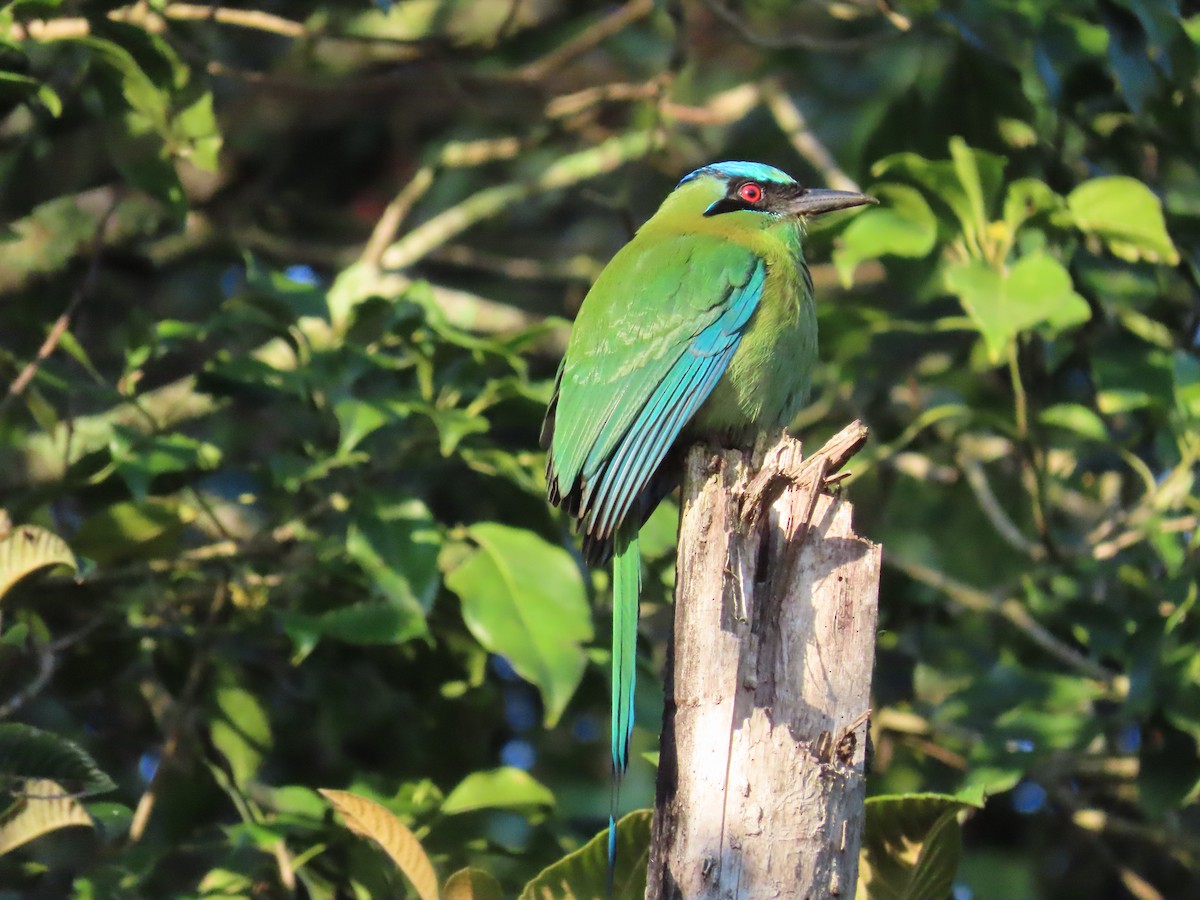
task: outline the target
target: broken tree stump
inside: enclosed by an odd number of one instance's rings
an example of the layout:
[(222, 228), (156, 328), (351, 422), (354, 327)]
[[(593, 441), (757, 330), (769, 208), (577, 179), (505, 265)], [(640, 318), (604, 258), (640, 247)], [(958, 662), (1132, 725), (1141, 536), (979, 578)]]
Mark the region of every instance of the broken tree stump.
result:
[(764, 453), (696, 447), (688, 455), (683, 486), (673, 641), (665, 675), (666, 699), (646, 897), (650, 900), (704, 900), (854, 897), (863, 824), (869, 695), (874, 656), (881, 548), (853, 533), (850, 502), (824, 492), (830, 478), (866, 440), (866, 427), (855, 421), (809, 459), (803, 459), (799, 442), (784, 436)]

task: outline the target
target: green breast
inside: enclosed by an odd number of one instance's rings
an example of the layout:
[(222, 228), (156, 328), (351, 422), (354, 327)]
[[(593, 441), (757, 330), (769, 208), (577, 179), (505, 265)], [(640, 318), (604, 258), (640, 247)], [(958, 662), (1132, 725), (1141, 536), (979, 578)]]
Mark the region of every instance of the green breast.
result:
[(795, 241), (782, 241), (787, 252), (771, 255), (763, 297), (726, 372), (687, 429), (688, 438), (715, 437), (749, 445), (758, 434), (787, 426), (807, 400), (817, 357), (817, 323), (814, 303), (797, 236)]

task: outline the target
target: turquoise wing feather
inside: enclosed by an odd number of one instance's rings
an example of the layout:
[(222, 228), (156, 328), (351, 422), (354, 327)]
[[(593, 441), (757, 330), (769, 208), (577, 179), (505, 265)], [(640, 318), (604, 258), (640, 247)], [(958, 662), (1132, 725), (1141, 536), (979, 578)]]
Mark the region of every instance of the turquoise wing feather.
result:
[(547, 473), (553, 499), (562, 499), (582, 521), (585, 533), (606, 540), (627, 514), (684, 428), (724, 373), (761, 298), (766, 278), (766, 263), (744, 248), (712, 236), (689, 235), (629, 243), (613, 260), (596, 283), (576, 323), (547, 421), (550, 454)]

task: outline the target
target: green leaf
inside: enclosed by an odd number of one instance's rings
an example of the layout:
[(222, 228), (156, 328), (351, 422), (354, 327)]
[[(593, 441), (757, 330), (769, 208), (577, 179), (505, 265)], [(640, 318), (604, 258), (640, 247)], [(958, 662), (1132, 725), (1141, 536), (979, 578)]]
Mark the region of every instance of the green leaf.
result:
[(214, 695), (216, 712), (210, 722), (211, 741), (226, 758), (236, 786), (244, 786), (256, 775), (265, 754), (271, 747), (271, 732), (268, 718), (259, 700), (253, 693), (238, 685), (231, 683), (229, 675), (223, 675)]
[(448, 795), (442, 805), (441, 812), (447, 815), (459, 814), (484, 809), (507, 809), (522, 810), (552, 806), (556, 803), (553, 793), (526, 771), (512, 767), (501, 767), (493, 770), (474, 772), (462, 780)]
[(1022, 332), (1036, 328), (1052, 336), (1090, 319), (1090, 306), (1075, 292), (1068, 272), (1058, 261), (1044, 254), (1034, 254), (1023, 258), (1002, 272), (975, 260), (949, 267), (946, 272), (947, 287), (956, 295), (984, 338), (993, 364), (1006, 358), (1008, 346)]
[(0, 540), (0, 599), (4, 596), (15, 583), (35, 571), (49, 566), (64, 565), (74, 570), (78, 567), (75, 557), (65, 542), (52, 533), (39, 527), (26, 525), (18, 527)]
[(990, 219), (990, 213), (1001, 186), (1006, 160), (1002, 157), (970, 148), (960, 136), (950, 137), (949, 145), (951, 160), (969, 206), (970, 216), (977, 233), (982, 236)]
[(431, 609), (439, 584), (438, 556), (441, 546), (441, 537), (429, 509), (420, 499), (412, 498), (395, 501), (389, 498), (368, 496), (355, 505), (347, 531), (346, 551), (373, 580), (376, 588), (391, 603), (420, 618)]
[(866, 813), (857, 900), (945, 900), (950, 895), (961, 852), (961, 829), (957, 819), (958, 813), (972, 805), (952, 796), (933, 794), (875, 796), (866, 800)]
[(78, 799), (56, 782), (46, 779), (32, 779), (24, 782), (16, 796), (16, 802), (0, 815), (0, 856), (44, 834), (69, 826), (93, 826), (92, 819)]
[(608, 829), (603, 830), (582, 847), (547, 868), (525, 886), (518, 900), (595, 900), (604, 896), (611, 900), (641, 900), (645, 896), (652, 818), (652, 810), (637, 810), (623, 817), (617, 824), (616, 849), (616, 865), (610, 894), (607, 887)]
[(220, 464), (221, 450), (210, 443), (198, 441), (183, 434), (145, 435), (131, 428), (116, 427), (109, 445), (115, 467), (137, 501), (144, 501), (155, 478), (161, 475), (197, 470), (210, 472)]
[(297, 663), (310, 654), (322, 637), (358, 645), (397, 645), (426, 635), (428, 630), (424, 616), (419, 610), (385, 601), (362, 601), (333, 609), (318, 615), (312, 615), (285, 610), (279, 611), (278, 616), (285, 631), (296, 647), (293, 663)]
[(1040, 413), (1039, 420), (1043, 425), (1062, 428), (1094, 441), (1105, 442), (1109, 440), (1108, 431), (1102, 419), (1092, 410), (1079, 404), (1063, 403), (1050, 406)]
[(133, 558), (152, 558), (172, 551), (185, 526), (196, 518), (196, 510), (175, 501), (157, 497), (150, 497), (140, 502), (123, 502), (117, 503), (85, 519), (73, 539), (78, 554), (92, 559), (102, 565)]
[(1178, 252), (1166, 230), (1161, 204), (1157, 196), (1138, 180), (1125, 176), (1107, 176), (1087, 181), (1075, 188), (1067, 197), (1067, 204), (1073, 222), (1081, 231), (1098, 236), (1113, 254), (1127, 261), (1143, 260), (1174, 265), (1179, 261)]
[(503, 900), (503, 893), (499, 882), (486, 871), (475, 868), (464, 868), (452, 874), (445, 884), (442, 893), (442, 900)]
[(867, 209), (853, 218), (839, 238), (833, 256), (842, 286), (851, 287), (854, 270), (861, 262), (887, 255), (916, 258), (928, 255), (935, 247), (937, 232), (936, 217), (921, 193), (914, 188), (903, 184), (881, 184), (872, 187), (871, 192), (882, 201), (880, 206)]
[(1027, 220), (1039, 214), (1061, 208), (1064, 200), (1043, 182), (1033, 178), (1023, 178), (1011, 182), (1006, 192), (1003, 209), (1003, 220), (1010, 235), (1014, 235)]
[(58, 735), (30, 726), (18, 723), (1, 723), (0, 728), (0, 777), (23, 779), (48, 779), (65, 785), (73, 792), (87, 795), (115, 789), (115, 785), (108, 775), (101, 771), (90, 755), (75, 743)]
[(911, 152), (894, 154), (879, 161), (872, 167), (872, 174), (877, 177), (887, 174), (906, 179), (923, 188), (928, 198), (950, 208), (974, 256), (981, 253), (983, 233), (987, 226), (990, 211), (997, 198), (1005, 164), (1004, 158), (968, 147), (958, 136), (950, 139), (950, 160), (930, 160)]
[(1173, 371), (1175, 407), (1186, 422), (1200, 422), (1200, 362), (1194, 354), (1181, 350), (1176, 350), (1173, 355)]
[(12, 72), (0, 71), (0, 103), (11, 99), (21, 102), (35, 96), (53, 117), (57, 118), (61, 115), (62, 103), (57, 93), (49, 86), (33, 78)]
[(461, 598), (464, 621), (478, 641), (488, 650), (504, 656), (521, 676), (538, 688), (543, 698), (547, 727), (556, 724), (581, 679), (586, 661), (582, 645), (592, 640), (592, 623), (581, 572), (565, 549), (551, 544), (529, 531), (495, 523), (477, 523), (467, 530), (477, 548), (446, 575), (446, 585)]

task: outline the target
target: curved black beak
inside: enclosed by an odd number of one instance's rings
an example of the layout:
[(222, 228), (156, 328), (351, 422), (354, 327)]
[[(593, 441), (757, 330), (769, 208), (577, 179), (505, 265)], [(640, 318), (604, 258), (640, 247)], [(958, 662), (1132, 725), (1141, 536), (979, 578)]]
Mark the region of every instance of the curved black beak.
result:
[(816, 188), (812, 188), (805, 191), (789, 202), (788, 212), (802, 216), (813, 216), (868, 204), (878, 204), (877, 199), (869, 195), (855, 192)]

